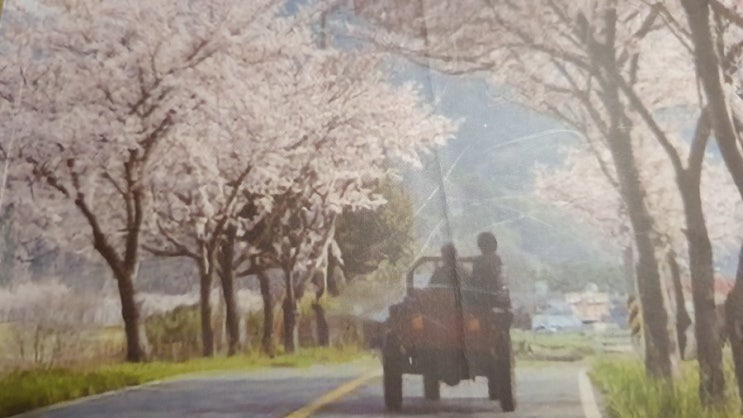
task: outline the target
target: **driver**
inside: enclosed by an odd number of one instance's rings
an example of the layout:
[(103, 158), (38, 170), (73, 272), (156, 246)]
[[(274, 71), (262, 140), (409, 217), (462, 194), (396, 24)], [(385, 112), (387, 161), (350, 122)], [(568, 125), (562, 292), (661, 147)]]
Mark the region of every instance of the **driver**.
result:
[(467, 279), (468, 274), (461, 264), (458, 263), (456, 259), (457, 255), (456, 249), (453, 244), (449, 243), (441, 247), (441, 253), (443, 264), (434, 271), (428, 286), (433, 286), (450, 287), (459, 286), (463, 281)]

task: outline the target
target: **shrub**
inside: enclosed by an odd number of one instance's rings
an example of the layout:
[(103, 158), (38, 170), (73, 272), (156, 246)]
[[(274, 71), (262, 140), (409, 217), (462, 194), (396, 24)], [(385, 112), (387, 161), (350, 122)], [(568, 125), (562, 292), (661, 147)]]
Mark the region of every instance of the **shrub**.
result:
[(152, 351), (152, 355), (158, 359), (174, 361), (184, 361), (201, 353), (200, 328), (200, 313), (198, 305), (184, 305), (177, 307), (172, 311), (150, 316), (145, 321), (145, 329)]
[(262, 337), (263, 329), (263, 322), (264, 318), (263, 311), (249, 311), (244, 314), (246, 338), (250, 344), (246, 344), (246, 346), (252, 345), (254, 346), (258, 346)]

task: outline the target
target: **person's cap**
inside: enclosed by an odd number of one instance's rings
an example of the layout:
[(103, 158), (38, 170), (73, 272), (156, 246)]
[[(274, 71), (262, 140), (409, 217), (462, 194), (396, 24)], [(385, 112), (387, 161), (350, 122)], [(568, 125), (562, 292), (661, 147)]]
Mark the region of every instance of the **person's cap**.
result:
[(454, 245), (450, 243), (447, 243), (441, 247), (441, 253), (443, 257), (447, 258), (451, 258), (456, 257), (456, 249)]

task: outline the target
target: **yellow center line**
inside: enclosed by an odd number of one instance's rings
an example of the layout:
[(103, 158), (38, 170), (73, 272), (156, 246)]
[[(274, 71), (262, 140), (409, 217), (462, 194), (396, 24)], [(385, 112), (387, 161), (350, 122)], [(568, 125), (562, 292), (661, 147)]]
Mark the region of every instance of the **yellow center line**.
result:
[(326, 393), (307, 405), (289, 414), (284, 418), (306, 418), (326, 406), (338, 400), (356, 390), (374, 378), (381, 376), (382, 372), (378, 369), (366, 373), (354, 379), (343, 384), (331, 391)]

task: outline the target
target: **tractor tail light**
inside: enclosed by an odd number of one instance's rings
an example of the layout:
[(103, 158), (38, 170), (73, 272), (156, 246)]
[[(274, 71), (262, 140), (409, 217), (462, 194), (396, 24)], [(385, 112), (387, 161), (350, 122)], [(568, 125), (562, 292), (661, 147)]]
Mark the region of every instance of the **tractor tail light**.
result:
[(479, 319), (474, 317), (470, 317), (468, 321), (467, 327), (470, 332), (479, 332), (480, 330), (480, 323)]
[(423, 316), (419, 315), (415, 315), (412, 319), (411, 321), (411, 325), (412, 329), (418, 331), (423, 330), (424, 326)]

